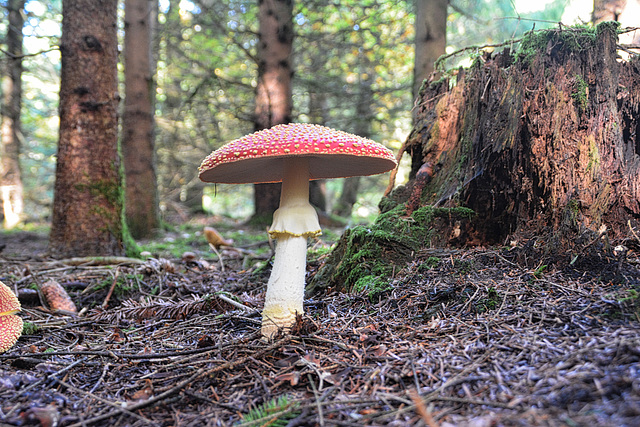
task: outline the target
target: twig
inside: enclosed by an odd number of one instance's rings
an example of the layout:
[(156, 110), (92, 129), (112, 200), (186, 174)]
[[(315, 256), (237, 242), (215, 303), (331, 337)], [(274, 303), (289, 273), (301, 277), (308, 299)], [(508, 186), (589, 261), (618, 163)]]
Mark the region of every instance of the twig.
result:
[(438, 423), (434, 419), (430, 412), (427, 408), (424, 402), (420, 397), (418, 391), (412, 388), (409, 392), (410, 397), (414, 404), (417, 414), (420, 416), (427, 426), (432, 427), (439, 427)]
[(493, 401), (489, 401), (474, 399), (463, 398), (451, 397), (439, 396), (441, 397), (434, 397), (430, 400), (445, 401), (468, 404), (487, 406), (492, 407), (496, 407), (506, 409), (516, 409), (515, 405), (512, 404)]
[[(314, 396), (314, 401), (316, 405), (318, 412), (318, 421), (320, 426), (323, 427), (325, 426), (323, 412), (321, 401), (318, 395), (318, 391), (316, 387), (312, 377), (311, 374), (307, 374), (308, 379), (312, 389)], [(322, 381), (322, 377), (320, 377), (320, 381)]]
[(27, 57), (38, 56), (42, 54), (54, 51), (61, 49), (60, 48), (56, 46), (48, 49), (39, 51), (40, 52), (30, 53), (26, 54), (16, 55), (6, 50), (0, 48), (0, 52), (1, 52), (7, 56), (12, 59), (22, 59)]
[(100, 377), (96, 383), (94, 385), (89, 392), (89, 393), (93, 393), (97, 389), (104, 379), (110, 367), (110, 365), (111, 364), (107, 363), (103, 366), (103, 371)]
[(225, 268), (222, 257), (221, 255), (213, 244), (209, 243), (210, 248), (212, 249), (217, 256), (220, 264), (221, 270), (221, 272), (225, 273)]
[[(146, 360), (166, 359), (195, 354), (204, 354), (210, 351), (219, 349), (220, 345), (215, 345), (196, 349), (158, 353), (124, 353), (109, 351), (92, 350), (70, 351), (61, 351), (45, 352), (29, 354), (30, 358), (61, 356), (77, 356), (82, 355), (107, 357), (115, 359)], [(20, 359), (21, 355), (1, 354), (0, 359)], [(250, 335), (257, 338), (258, 333)]]
[(518, 39), (511, 39), (506, 41), (502, 43), (468, 46), (457, 50), (449, 54), (443, 55), (438, 58), (435, 63), (435, 68), (439, 68), (444, 61), (450, 58), (458, 55), (464, 52), (474, 50), (482, 50), (488, 48), (492, 48), (501, 47), (512, 44), (520, 42), (524, 39), (520, 38)]
[(113, 280), (109, 290), (102, 304), (102, 308), (105, 309), (108, 305), (116, 285), (118, 281), (119, 273), (120, 272), (119, 268), (116, 268), (115, 276)]
[(57, 260), (56, 263), (57, 263), (75, 266), (95, 266), (112, 265), (135, 264), (143, 264), (145, 261), (135, 258), (111, 256), (106, 256), (104, 257), (80, 257)]
[(257, 312), (258, 310), (253, 309), (230, 298), (222, 294), (214, 294), (214, 296), (238, 308), (245, 311), (250, 312)]

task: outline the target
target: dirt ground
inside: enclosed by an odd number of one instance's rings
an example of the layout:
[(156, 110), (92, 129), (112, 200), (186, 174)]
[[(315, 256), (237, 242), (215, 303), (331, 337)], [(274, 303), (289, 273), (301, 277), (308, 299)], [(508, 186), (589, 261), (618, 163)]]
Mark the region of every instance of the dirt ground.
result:
[[(223, 250), (223, 265), (211, 251), (198, 247), (187, 258), (155, 253), (145, 261), (125, 260), (106, 265), (88, 260), (54, 260), (46, 256), (46, 234), (20, 233), (1, 237), (0, 279), (20, 294), (27, 330), (12, 349), (0, 356), (0, 425), (84, 426), (89, 425), (128, 426), (347, 426), (378, 425), (401, 426), (639, 426), (640, 422), (640, 263), (638, 252), (578, 259), (572, 266), (558, 268), (529, 262), (534, 268), (523, 266), (521, 248), (466, 249), (462, 250), (429, 249), (416, 254), (413, 262), (395, 273), (389, 289), (350, 295), (331, 293), (306, 299), (306, 313), (292, 333), (267, 343), (259, 339), (260, 309), (268, 273), (268, 242), (239, 245), (241, 250)], [(74, 315), (48, 309), (33, 289), (53, 279), (66, 290), (81, 313)], [(326, 256), (318, 255), (310, 258), (308, 272), (312, 276)]]

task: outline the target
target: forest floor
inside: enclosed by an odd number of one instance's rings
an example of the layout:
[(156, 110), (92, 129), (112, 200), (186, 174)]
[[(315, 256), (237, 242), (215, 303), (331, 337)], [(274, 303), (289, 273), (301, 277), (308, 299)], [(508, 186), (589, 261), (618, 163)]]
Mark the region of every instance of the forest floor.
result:
[[(0, 425), (214, 426), (239, 425), (250, 426), (360, 426), (364, 425), (417, 426), (640, 426), (640, 253), (630, 251), (625, 258), (597, 257), (560, 269), (539, 264), (534, 269), (517, 263), (516, 248), (466, 249), (428, 249), (416, 254), (412, 263), (396, 273), (388, 289), (375, 293), (315, 295), (305, 301), (306, 313), (292, 333), (267, 343), (260, 339), (260, 314), (271, 252), (265, 233), (229, 223), (219, 228), (225, 236), (232, 236), (239, 250), (222, 249), (222, 264), (201, 236), (202, 221), (142, 245), (153, 254), (146, 261), (122, 260), (119, 264), (103, 265), (85, 260), (55, 260), (47, 256), (46, 232), (0, 234), (0, 280), (20, 292), (26, 331), (13, 348), (0, 356)], [(76, 315), (47, 309), (34, 289), (51, 280), (62, 284), (81, 313)], [(339, 231), (311, 244), (308, 275), (314, 274)]]

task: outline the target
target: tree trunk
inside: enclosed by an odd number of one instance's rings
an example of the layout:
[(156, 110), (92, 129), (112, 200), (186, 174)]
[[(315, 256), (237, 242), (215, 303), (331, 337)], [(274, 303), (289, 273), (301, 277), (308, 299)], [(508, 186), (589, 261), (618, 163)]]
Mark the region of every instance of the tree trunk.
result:
[[(311, 123), (325, 125), (327, 120), (327, 115), (328, 111), (326, 94), (322, 92), (316, 92), (314, 88), (309, 88), (309, 95), (308, 113)], [(310, 203), (322, 213), (327, 213), (327, 204), (326, 181), (322, 179), (318, 180), (310, 181)], [(315, 68), (319, 70), (322, 65), (321, 62), (324, 58), (316, 55), (313, 59)]]
[[(292, 99), (291, 77), (293, 72), (291, 62), (292, 42), (293, 44), (292, 0), (259, 0), (259, 39), (257, 51), (258, 55), (258, 81), (256, 94), (255, 131), (269, 128), (278, 124), (285, 124), (291, 121)], [(280, 184), (256, 184), (254, 190), (255, 217), (270, 217), (279, 206), (280, 192)]]
[[(371, 63), (365, 55), (361, 75), (366, 75), (360, 78), (357, 94), (356, 116), (354, 130), (355, 134), (369, 139), (371, 135), (371, 122), (373, 114), (372, 107), (374, 102), (372, 86), (372, 80), (369, 76), (373, 75)], [(358, 198), (361, 177), (355, 176), (344, 179), (341, 194), (332, 213), (342, 217), (350, 217), (352, 213), (353, 207)]]
[(117, 110), (119, 100), (117, 81), (117, 0), (64, 0), (61, 44), (60, 134), (58, 149), (50, 246), (51, 252), (57, 256), (86, 256), (119, 255), (124, 254), (123, 235), (123, 198), (122, 177), (117, 138), (118, 119)]
[(424, 81), (428, 80), (434, 69), (434, 63), (441, 55), (445, 54), (446, 42), (446, 29), (448, 0), (415, 0), (416, 15), (415, 22), (415, 51), (413, 87), (413, 99), (415, 100)]
[(327, 209), (326, 190), (326, 181), (323, 179), (317, 180), (310, 181), (309, 185), (310, 199), (310, 203), (321, 212), (326, 213)]
[(360, 177), (356, 176), (343, 179), (341, 193), (333, 209), (333, 214), (344, 218), (350, 217), (353, 207), (357, 200), (360, 183)]
[(2, 202), (5, 228), (12, 228), (19, 224), (23, 215), (23, 189), (19, 159), (20, 152), (22, 84), (22, 67), (23, 41), (22, 30), (24, 23), (22, 12), (25, 0), (8, 0), (7, 4), (8, 20), (8, 26), (6, 39), (7, 59), (6, 72), (3, 77), (2, 90), (4, 97), (2, 105), (1, 130), (1, 149), (0, 154), (1, 162), (0, 191)]
[(586, 237), (606, 234), (611, 239), (625, 239), (632, 226), (637, 230), (640, 223), (640, 72), (637, 62), (618, 62), (616, 58), (616, 26), (607, 22), (593, 30), (576, 29), (548, 30), (531, 34), (521, 47), (517, 59), (507, 51), (490, 58), (486, 57), (465, 73), (461, 70), (453, 87), (446, 81), (431, 85), (421, 93), (417, 121), (406, 145), (413, 158), (412, 177), (426, 161), (433, 166), (433, 176), (424, 189), (422, 204), (439, 207), (464, 206), (474, 210), (478, 216), (459, 227), (451, 244), (500, 244), (537, 238), (540, 247), (546, 241), (545, 250), (561, 259), (580, 246)]
[(122, 132), (122, 149), (125, 172), (125, 197), (126, 217), (129, 229), (134, 238), (151, 237), (159, 227), (157, 185), (155, 166), (154, 133), (154, 109), (155, 91), (152, 52), (152, 36), (156, 13), (157, 2), (153, 0), (125, 0), (125, 28), (124, 51), (125, 75), (125, 96)]

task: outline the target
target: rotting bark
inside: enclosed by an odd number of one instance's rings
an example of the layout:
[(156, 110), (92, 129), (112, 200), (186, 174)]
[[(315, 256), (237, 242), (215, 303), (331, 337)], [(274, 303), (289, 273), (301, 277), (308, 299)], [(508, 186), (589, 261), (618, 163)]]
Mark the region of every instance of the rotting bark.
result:
[[(500, 244), (510, 240), (521, 241), (536, 237), (545, 240), (547, 254), (562, 254), (587, 236), (591, 239), (606, 229), (609, 239), (625, 239), (632, 227), (637, 230), (640, 224), (640, 61), (618, 62), (616, 52), (617, 26), (606, 22), (593, 30), (568, 28), (529, 33), (516, 55), (507, 50), (492, 57), (488, 55), (477, 59), (471, 69), (459, 71), (454, 85), (445, 79), (424, 87), (420, 95), (416, 123), (405, 145), (406, 151), (412, 155), (412, 176), (426, 161), (434, 165), (434, 174), (422, 193), (422, 204), (438, 207), (465, 206), (478, 214), (466, 224), (460, 244)], [(406, 191), (392, 193), (391, 197), (401, 202), (406, 200)]]

